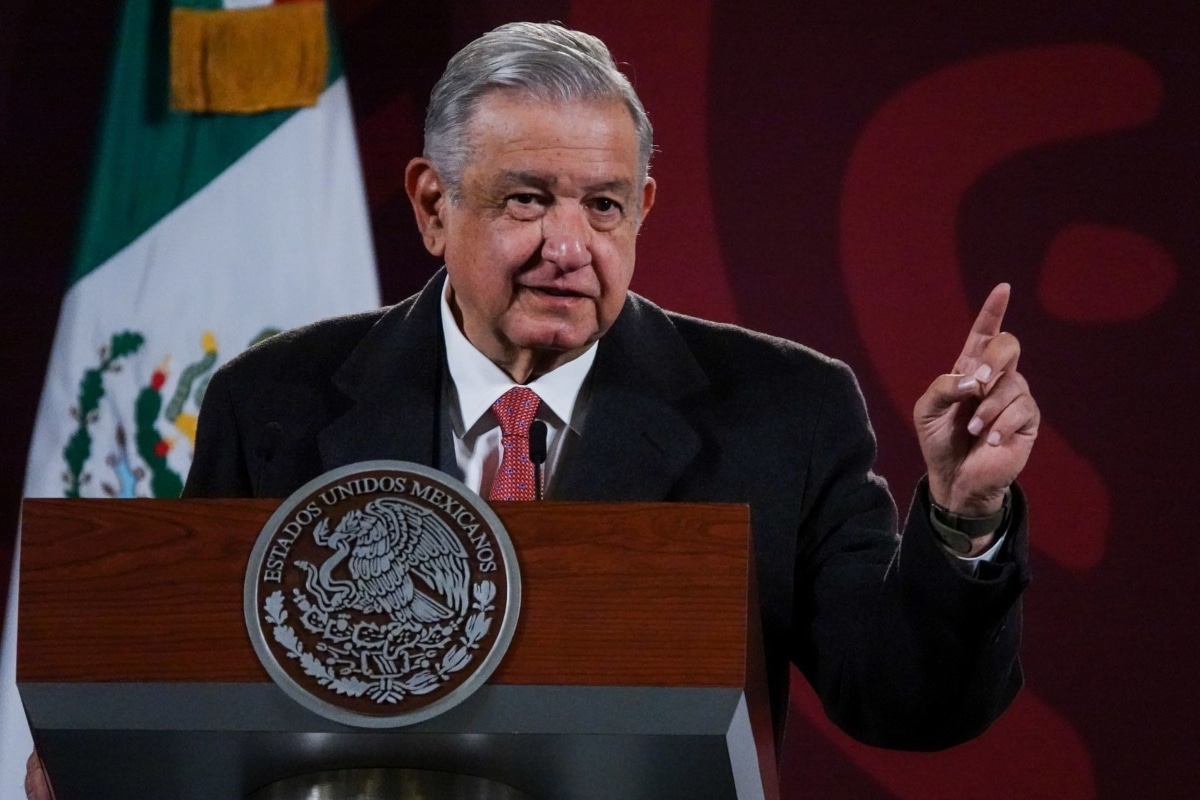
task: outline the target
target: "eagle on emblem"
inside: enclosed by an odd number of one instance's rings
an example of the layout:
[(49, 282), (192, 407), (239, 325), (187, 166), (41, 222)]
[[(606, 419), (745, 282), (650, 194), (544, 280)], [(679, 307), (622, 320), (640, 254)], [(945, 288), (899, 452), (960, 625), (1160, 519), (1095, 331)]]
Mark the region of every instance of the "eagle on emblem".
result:
[[(307, 573), (306, 587), (328, 614), (351, 609), (368, 614), (384, 613), (403, 625), (439, 623), (464, 614), (468, 606), (468, 556), (460, 541), (437, 516), (400, 499), (386, 497), (373, 500), (360, 509), (345, 513), (330, 534), (328, 519), (323, 519), (312, 531), (317, 544), (335, 550), (319, 567), (299, 560), (294, 563)], [(349, 580), (334, 574), (336, 569), (340, 575), (349, 574)], [(337, 570), (345, 562), (345, 569)]]

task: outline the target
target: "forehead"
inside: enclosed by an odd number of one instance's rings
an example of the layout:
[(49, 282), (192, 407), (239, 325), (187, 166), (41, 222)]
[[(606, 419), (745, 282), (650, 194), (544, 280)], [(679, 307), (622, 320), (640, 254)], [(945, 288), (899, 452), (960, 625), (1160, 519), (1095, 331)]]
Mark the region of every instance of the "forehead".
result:
[(605, 182), (623, 181), (632, 185), (637, 171), (638, 153), (636, 130), (629, 110), (618, 100), (586, 100), (548, 101), (509, 91), (494, 91), (483, 97), (474, 111), (467, 127), (469, 155), (465, 170), (480, 179), (516, 174), (539, 175), (551, 182), (570, 179)]

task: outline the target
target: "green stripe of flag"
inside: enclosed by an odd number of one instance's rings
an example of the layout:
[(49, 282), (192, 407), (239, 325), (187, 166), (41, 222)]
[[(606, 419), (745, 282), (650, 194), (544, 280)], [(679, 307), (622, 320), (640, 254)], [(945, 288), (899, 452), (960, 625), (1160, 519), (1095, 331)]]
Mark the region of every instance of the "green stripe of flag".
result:
[[(72, 285), (93, 271), (210, 182), (295, 113), (293, 109), (242, 115), (195, 114), (175, 112), (169, 109), (170, 76), (169, 55), (170, 4), (154, 0), (127, 0), (120, 22), (106, 105), (102, 116), (92, 181), (85, 203), (79, 243), (69, 280)], [(343, 66), (333, 26), (330, 20), (330, 51), (326, 87), (342, 75)], [(197, 8), (221, 8), (221, 0), (189, 0), (175, 5)]]

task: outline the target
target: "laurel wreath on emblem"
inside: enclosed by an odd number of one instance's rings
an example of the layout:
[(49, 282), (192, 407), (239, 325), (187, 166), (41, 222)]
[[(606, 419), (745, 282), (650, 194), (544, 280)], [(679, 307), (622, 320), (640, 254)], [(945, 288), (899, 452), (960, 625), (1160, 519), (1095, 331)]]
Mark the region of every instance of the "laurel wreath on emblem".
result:
[[(264, 604), (265, 619), (273, 626), (272, 634), (275, 640), (288, 651), (288, 656), (299, 661), (305, 673), (317, 680), (320, 685), (343, 695), (354, 697), (367, 696), (379, 703), (396, 703), (407, 694), (421, 695), (433, 691), (453, 673), (463, 669), (473, 658), (471, 651), (479, 648), (478, 642), (489, 632), (496, 588), (493, 582), (484, 580), (472, 587), (474, 614), (467, 620), (464, 635), (459, 638), (459, 643), (444, 651), (440, 663), (430, 669), (427, 656), (418, 662), (426, 666), (406, 679), (396, 674), (376, 674), (372, 679), (364, 680), (358, 675), (371, 673), (344, 663), (348, 649), (339, 646), (339, 640), (361, 640), (370, 628), (379, 628), (373, 623), (361, 622), (354, 626), (347, 636), (323, 635), (323, 642), (317, 646), (329, 653), (324, 661), (305, 650), (293, 628), (286, 623), (290, 613), (284, 608), (283, 592), (278, 590), (269, 595)], [(438, 645), (448, 644), (448, 638), (440, 642), (426, 642), (435, 652)]]
[(300, 560), (294, 563), (308, 574), (304, 590), (293, 588), (291, 601), (302, 629), (321, 638), (309, 652), (292, 626), (284, 592), (278, 589), (264, 599), (262, 611), (275, 639), (312, 679), (340, 695), (369, 698), (380, 704), (395, 704), (408, 695), (427, 695), (468, 664), (491, 627), (497, 588), (491, 580), (482, 580), (471, 586), (472, 604), (467, 605), (466, 551), (446, 525), (427, 510), (402, 500), (386, 497), (369, 502), (364, 509), (347, 512), (330, 533), (328, 520), (322, 520), (312, 531), (316, 543), (334, 551), (319, 567)]

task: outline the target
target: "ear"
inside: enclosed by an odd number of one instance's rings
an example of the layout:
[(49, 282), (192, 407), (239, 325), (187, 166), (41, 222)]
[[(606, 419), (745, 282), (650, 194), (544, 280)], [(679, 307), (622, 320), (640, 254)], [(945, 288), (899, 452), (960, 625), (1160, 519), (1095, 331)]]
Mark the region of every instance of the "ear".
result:
[(647, 178), (642, 190), (641, 209), (639, 224), (644, 221), (654, 204), (656, 197), (656, 181), (652, 178)]
[(446, 244), (443, 211), (449, 199), (444, 183), (432, 163), (423, 157), (411, 159), (405, 171), (405, 188), (413, 208), (417, 225), (427, 250), (436, 257), (443, 257)]

